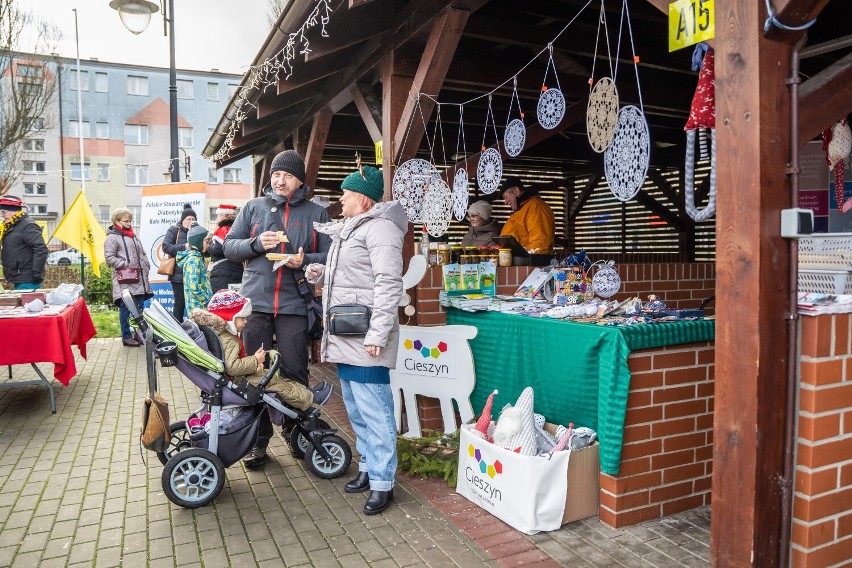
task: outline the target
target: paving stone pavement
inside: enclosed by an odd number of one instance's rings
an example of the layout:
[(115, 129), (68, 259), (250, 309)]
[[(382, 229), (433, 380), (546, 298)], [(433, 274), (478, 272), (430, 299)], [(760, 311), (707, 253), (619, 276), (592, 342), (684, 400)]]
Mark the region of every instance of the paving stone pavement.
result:
[[(245, 470), (240, 463), (228, 468), (226, 486), (212, 505), (190, 511), (171, 504), (163, 493), (160, 479), (162, 468), (155, 456), (138, 445), (141, 403), (147, 390), (143, 349), (124, 348), (119, 339), (94, 339), (88, 344), (89, 360), (77, 357), (78, 374), (66, 389), (55, 381), (58, 413), (51, 415), (47, 391), (42, 387), (0, 388), (0, 567), (110, 566), (294, 566), (430, 566), (434, 567), (473, 566), (709, 566), (709, 508), (622, 530), (611, 529), (594, 518), (567, 525), (560, 530), (526, 537), (455, 494), (442, 480), (420, 480), (401, 474), (395, 493), (395, 505), (382, 514), (368, 517), (361, 513), (366, 494), (345, 494), (343, 486), (356, 471), (355, 458), (349, 474), (334, 480), (321, 480), (306, 472), (304, 464), (291, 456), (286, 444), (277, 435), (269, 448), (273, 458), (261, 471)], [(172, 420), (182, 419), (198, 404), (197, 390), (174, 369), (160, 369), (160, 390), (170, 404)], [(325, 415), (355, 447), (339, 390), (326, 407)], [(315, 366), (311, 373), (317, 378), (335, 380), (332, 366)], [(14, 366), (14, 381), (36, 377), (30, 366)], [(51, 376), (51, 364), (42, 364), (42, 371)]]

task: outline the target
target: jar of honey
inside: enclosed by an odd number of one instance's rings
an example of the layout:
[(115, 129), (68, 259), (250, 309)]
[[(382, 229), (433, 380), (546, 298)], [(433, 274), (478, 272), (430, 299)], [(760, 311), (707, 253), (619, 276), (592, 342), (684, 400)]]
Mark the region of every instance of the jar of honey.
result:
[(510, 248), (500, 248), (498, 254), (498, 260), (499, 266), (512, 266), (512, 252)]
[(438, 249), (437, 264), (441, 266), (448, 264), (450, 264), (451, 252), (450, 245), (445, 243), (440, 243)]

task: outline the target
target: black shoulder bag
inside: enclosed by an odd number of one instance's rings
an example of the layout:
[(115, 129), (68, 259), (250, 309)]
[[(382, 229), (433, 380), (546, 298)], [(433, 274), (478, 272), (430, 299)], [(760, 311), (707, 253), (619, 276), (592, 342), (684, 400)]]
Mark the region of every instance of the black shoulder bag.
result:
[[(371, 315), (371, 308), (365, 305), (359, 304), (340, 304), (329, 307), (327, 316), (328, 320), (327, 322), (329, 334), (340, 336), (365, 336), (369, 330)], [(328, 287), (328, 297), (331, 298), (331, 291), (333, 283), (333, 277), (330, 277)], [(340, 252), (340, 245), (339, 242), (335, 259), (335, 271), (337, 266), (337, 262)]]

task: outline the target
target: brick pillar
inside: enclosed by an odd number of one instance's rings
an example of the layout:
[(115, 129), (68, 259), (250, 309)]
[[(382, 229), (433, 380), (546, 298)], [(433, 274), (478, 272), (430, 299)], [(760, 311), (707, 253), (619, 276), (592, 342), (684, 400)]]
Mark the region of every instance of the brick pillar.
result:
[(843, 565), (852, 559), (852, 356), (850, 352), (850, 338), (852, 334), (852, 315), (802, 316), (797, 462), (795, 474), (794, 515), (792, 538), (792, 566), (804, 568)]
[(635, 351), (628, 358), (631, 380), (625, 424), (620, 475), (600, 474), (600, 520), (618, 528), (709, 504), (712, 469), (714, 345), (709, 342), (673, 346), (659, 349)]

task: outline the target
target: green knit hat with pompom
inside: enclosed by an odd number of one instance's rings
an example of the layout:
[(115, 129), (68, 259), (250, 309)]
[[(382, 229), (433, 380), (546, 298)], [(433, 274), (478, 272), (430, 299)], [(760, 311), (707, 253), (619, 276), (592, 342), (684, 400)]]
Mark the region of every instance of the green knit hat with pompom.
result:
[(352, 173), (344, 179), (341, 185), (341, 189), (360, 193), (370, 198), (374, 201), (379, 202), (382, 200), (384, 193), (384, 185), (382, 172), (374, 167), (368, 166), (363, 166), (360, 171), (356, 171)]

